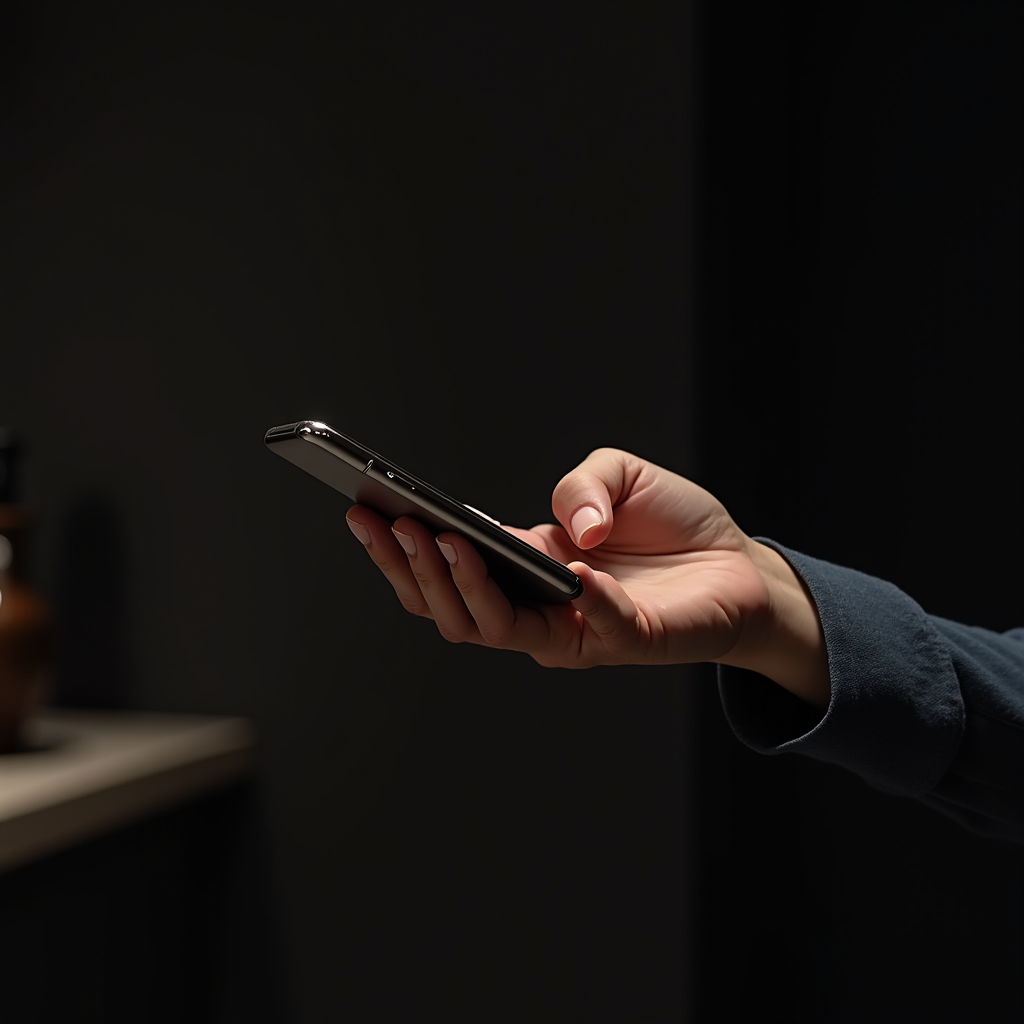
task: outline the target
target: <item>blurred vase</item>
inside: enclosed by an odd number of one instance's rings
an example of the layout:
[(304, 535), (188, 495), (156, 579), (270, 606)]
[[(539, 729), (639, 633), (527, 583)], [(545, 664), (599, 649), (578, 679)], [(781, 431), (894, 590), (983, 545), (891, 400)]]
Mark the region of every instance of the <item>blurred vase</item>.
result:
[(52, 661), (52, 615), (47, 605), (27, 584), (24, 578), (25, 552), (31, 520), (28, 509), (14, 502), (14, 466), (18, 447), (8, 431), (0, 427), (0, 754), (22, 749), (24, 725), (47, 694)]

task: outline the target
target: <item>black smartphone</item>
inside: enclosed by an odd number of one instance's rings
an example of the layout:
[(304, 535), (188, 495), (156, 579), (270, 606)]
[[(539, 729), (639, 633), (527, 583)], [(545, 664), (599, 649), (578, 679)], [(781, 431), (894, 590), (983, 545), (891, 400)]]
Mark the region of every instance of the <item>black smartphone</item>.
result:
[(475, 509), (460, 502), (322, 422), (308, 420), (273, 427), (265, 434), (265, 444), (273, 451), (350, 498), (355, 503), (365, 505), (392, 521), (408, 514), (436, 532), (455, 531), (471, 540), (486, 562), (491, 576), (513, 602), (533, 604), (565, 603), (581, 595), (583, 588), (578, 576), (561, 563), (502, 529), (499, 523)]

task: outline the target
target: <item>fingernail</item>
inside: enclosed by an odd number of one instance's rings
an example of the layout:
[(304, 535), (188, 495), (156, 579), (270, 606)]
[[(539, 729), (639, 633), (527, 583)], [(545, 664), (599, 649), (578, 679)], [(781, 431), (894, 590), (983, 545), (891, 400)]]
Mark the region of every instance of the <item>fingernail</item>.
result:
[(416, 552), (416, 545), (412, 536), (401, 533), (392, 528), (392, 531), (405, 551), (410, 556), (415, 556)]
[(365, 546), (369, 546), (371, 541), (371, 537), (368, 529), (364, 526), (351, 520), (346, 517), (346, 521), (352, 532), (359, 541)]
[(457, 563), (458, 557), (456, 549), (449, 543), (438, 540), (437, 543), (440, 550), (448, 562), (453, 565)]
[(596, 508), (589, 506), (582, 506), (573, 516), (570, 523), (570, 529), (577, 546), (581, 546), (582, 538), (589, 530), (603, 522), (603, 516)]

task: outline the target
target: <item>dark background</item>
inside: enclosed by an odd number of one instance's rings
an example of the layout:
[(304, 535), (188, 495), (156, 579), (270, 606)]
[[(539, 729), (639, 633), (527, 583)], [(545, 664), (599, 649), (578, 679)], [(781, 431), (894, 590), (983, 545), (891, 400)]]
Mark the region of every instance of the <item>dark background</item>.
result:
[(552, 484), (593, 446), (617, 444), (695, 478), (721, 496), (745, 530), (892, 579), (935, 613), (1000, 629), (1024, 623), (1021, 359), (1021, 6), (1010, 3), (755, 3), (4, 4), (0, 217), (0, 418), (27, 438), (22, 492), (38, 513), (32, 578), (60, 615), (62, 646), (54, 699), (66, 703), (248, 715), (260, 731), (260, 769), (252, 785), (0, 878), (0, 945), (6, 970), (5, 1022), (706, 1021), (1020, 1020), (1024, 906), (1020, 848), (978, 838), (915, 804), (880, 796), (838, 769), (747, 752), (724, 726), (711, 669), (544, 671), (523, 657), (443, 644), (431, 625), (405, 616), (344, 526), (338, 497), (262, 450), (267, 426), (321, 417), (506, 522), (543, 520)]

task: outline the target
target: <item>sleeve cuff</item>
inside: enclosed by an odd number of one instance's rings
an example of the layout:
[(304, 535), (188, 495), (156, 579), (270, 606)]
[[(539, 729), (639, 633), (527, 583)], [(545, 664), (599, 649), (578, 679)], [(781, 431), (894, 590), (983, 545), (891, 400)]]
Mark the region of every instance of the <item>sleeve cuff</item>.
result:
[(832, 696), (824, 715), (757, 673), (719, 666), (719, 687), (726, 717), (738, 738), (753, 749), (764, 754), (794, 752), (846, 767), (882, 791), (918, 797), (931, 791), (947, 771), (964, 734), (964, 707), (957, 676), (945, 645), (920, 606), (892, 584), (794, 552), (763, 538), (758, 539), (781, 554), (804, 580), (816, 604), (826, 640)]

